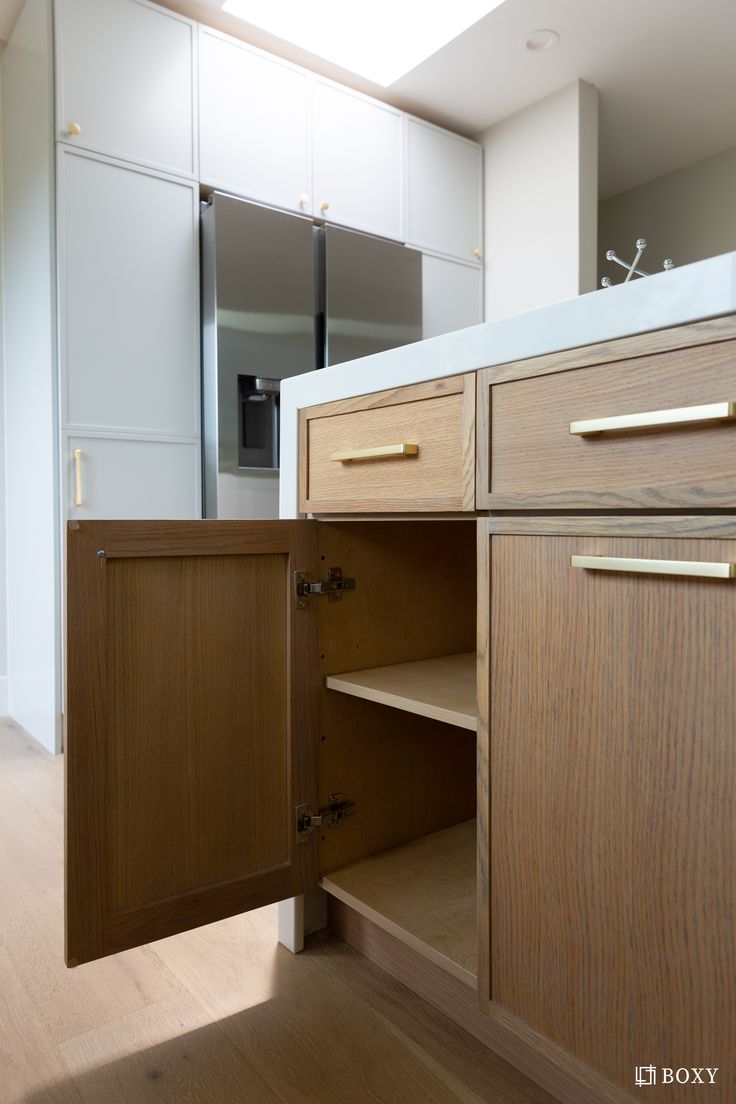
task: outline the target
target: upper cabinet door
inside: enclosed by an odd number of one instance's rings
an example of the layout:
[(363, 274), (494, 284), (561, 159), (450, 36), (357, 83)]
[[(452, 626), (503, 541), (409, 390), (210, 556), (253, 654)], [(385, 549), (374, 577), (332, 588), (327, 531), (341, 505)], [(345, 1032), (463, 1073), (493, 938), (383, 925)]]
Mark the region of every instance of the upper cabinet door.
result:
[(334, 84), (317, 79), (313, 87), (314, 179), (312, 208), (315, 215), (340, 224), (397, 240), (403, 240), (402, 217), (402, 117), (399, 111)]
[(67, 549), (66, 844), (66, 958), (72, 966), (305, 892), (317, 884), (315, 838), (302, 842), (296, 834), (295, 807), (315, 801), (315, 698), (318, 686), (315, 608), (296, 608), (292, 586), (293, 572), (316, 570), (316, 523), (308, 522), (70, 522)]
[(195, 132), (194, 78), (197, 27), (191, 21), (140, 0), (56, 0), (57, 70), (57, 138), (97, 151), (157, 167), (178, 174), (196, 176), (197, 162)]
[(196, 437), (200, 430), (199, 387), (199, 337), (198, 190), (195, 183), (157, 175), (62, 147), (59, 162), (59, 201), (60, 344), (62, 423), (84, 433), (96, 429)]
[(311, 154), (309, 118), (310, 80), (306, 72), (202, 26), (200, 32), (199, 110), (200, 124), (200, 179), (203, 183), (240, 195), (295, 210), (310, 210)]
[(410, 244), (468, 261), (480, 261), (482, 246), (482, 149), (478, 144), (414, 118), (407, 119), (407, 182), (406, 239)]

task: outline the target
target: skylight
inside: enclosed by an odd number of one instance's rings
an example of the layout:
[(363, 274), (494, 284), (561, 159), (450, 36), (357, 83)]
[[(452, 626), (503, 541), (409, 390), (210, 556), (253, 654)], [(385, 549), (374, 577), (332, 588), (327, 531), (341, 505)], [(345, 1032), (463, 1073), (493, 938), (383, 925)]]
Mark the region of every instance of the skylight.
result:
[(223, 10), (299, 47), (383, 86), (390, 85), (501, 4), (503, 0), (345, 0), (322, 0), (316, 5), (296, 0), (224, 0)]

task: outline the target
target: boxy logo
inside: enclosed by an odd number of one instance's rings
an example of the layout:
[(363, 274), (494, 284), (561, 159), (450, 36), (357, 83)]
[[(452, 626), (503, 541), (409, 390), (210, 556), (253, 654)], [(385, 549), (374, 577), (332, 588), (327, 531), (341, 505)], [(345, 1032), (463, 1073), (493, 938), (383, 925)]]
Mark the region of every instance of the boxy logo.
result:
[(714, 1085), (719, 1067), (681, 1067), (677, 1068), (669, 1067), (641, 1066), (635, 1068), (635, 1085), (641, 1087), (654, 1086), (658, 1084), (699, 1085)]

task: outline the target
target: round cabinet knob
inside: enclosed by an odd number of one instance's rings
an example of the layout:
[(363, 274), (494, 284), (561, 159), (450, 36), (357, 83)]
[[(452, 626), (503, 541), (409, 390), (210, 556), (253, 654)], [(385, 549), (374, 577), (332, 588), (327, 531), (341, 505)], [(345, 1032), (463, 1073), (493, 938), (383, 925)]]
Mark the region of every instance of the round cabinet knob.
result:
[(329, 209), (329, 202), (325, 200), (320, 203), (320, 210), (325, 211)]
[(309, 201), (309, 197), (306, 193), (302, 193), (299, 197), (298, 201), (300, 206), (306, 206)]
[(473, 254), (476, 258), (480, 258), (482, 255), (482, 250), (477, 247), (473, 250)]
[(81, 126), (77, 123), (72, 122), (68, 126), (67, 131), (68, 135), (72, 136), (76, 136), (81, 134)]

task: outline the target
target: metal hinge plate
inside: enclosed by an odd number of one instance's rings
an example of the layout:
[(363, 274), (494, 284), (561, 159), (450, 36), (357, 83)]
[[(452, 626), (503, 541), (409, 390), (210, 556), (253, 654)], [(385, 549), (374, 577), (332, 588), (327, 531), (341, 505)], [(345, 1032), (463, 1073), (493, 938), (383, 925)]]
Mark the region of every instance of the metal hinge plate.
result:
[(315, 814), (310, 812), (308, 805), (297, 805), (295, 811), (295, 818), (297, 841), (301, 843), (306, 843), (312, 831), (316, 828), (323, 828), (330, 829), (338, 826), (341, 821), (347, 817), (355, 814), (356, 806), (354, 802), (345, 799), (343, 793), (333, 793), (329, 795), (328, 806), (322, 808)]
[(326, 595), (331, 602), (341, 601), (343, 592), (347, 590), (356, 589), (356, 580), (352, 578), (344, 578), (341, 567), (330, 567), (328, 571), (326, 580), (319, 581), (310, 579), (308, 573), (298, 571), (294, 573), (294, 589), (297, 608), (305, 608), (307, 598), (320, 595)]

